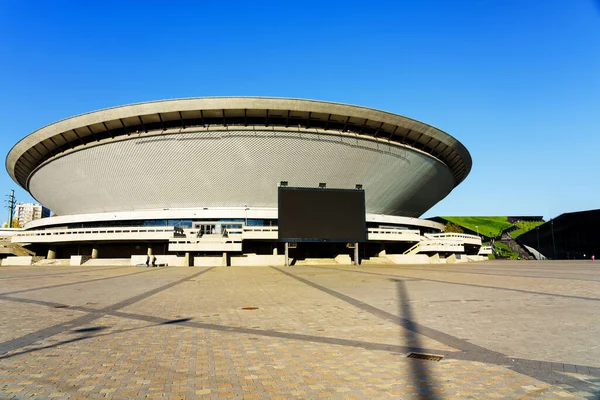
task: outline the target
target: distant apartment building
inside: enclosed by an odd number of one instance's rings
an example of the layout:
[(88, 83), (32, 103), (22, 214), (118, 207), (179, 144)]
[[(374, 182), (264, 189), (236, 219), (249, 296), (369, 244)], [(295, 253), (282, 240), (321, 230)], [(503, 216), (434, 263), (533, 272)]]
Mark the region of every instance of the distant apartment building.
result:
[(21, 227), (22, 227), (27, 223), (31, 221), (36, 219), (45, 218), (50, 216), (50, 210), (44, 206), (39, 204), (31, 203), (26, 203), (22, 204), (16, 204), (15, 209), (14, 218), (18, 220)]

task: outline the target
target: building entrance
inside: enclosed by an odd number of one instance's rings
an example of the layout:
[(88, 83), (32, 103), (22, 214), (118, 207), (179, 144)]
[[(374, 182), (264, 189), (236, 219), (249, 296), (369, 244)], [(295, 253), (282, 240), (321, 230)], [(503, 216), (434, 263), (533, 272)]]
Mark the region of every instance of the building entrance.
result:
[(193, 224), (193, 228), (198, 231), (197, 232), (197, 237), (201, 237), (207, 234), (212, 234), (221, 233), (217, 231), (217, 223), (215, 222), (194, 222)]
[(225, 235), (232, 230), (241, 230), (243, 225), (241, 222), (221, 221), (194, 221), (192, 226), (197, 235), (197, 237), (201, 237), (208, 234), (212, 234)]

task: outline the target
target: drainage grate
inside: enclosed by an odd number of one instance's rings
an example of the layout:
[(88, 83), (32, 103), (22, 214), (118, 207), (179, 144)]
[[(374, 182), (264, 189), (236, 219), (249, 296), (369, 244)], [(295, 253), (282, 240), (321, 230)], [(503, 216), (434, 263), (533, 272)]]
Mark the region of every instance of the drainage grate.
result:
[(257, 307), (243, 307), (240, 309), (245, 310), (256, 310), (259, 308)]
[(67, 308), (70, 306), (66, 305), (58, 305), (54, 306), (54, 308)]
[(431, 361), (439, 361), (443, 359), (444, 357), (442, 356), (430, 354), (422, 353), (408, 353), (410, 354), (406, 357), (408, 358), (419, 359)]

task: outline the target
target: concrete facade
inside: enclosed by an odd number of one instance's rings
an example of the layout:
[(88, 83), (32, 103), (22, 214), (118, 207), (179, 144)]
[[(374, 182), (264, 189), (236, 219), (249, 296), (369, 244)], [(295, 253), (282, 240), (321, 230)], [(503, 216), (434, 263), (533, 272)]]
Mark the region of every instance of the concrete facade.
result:
[(360, 185), (366, 193), (367, 242), (352, 250), (343, 243), (323, 245), (312, 253), (304, 245), (292, 251), (291, 257), (366, 258), (386, 250), (391, 254), (401, 254), (413, 247), (412, 254), (438, 252), (466, 252), (467, 246), (481, 246), (479, 238), (426, 237), (443, 231), (443, 225), (417, 218), (450, 193), (469, 173), (472, 161), (467, 149), (452, 136), (431, 126), (402, 116), (358, 106), (307, 100), (242, 97), (171, 100), (130, 105), (97, 111), (56, 122), (30, 134), (13, 147), (6, 159), (7, 171), (16, 182), (60, 216), (44, 221), (29, 221), (25, 231), (13, 235), (12, 242), (31, 247), (49, 258), (66, 259), (72, 256), (89, 256), (91, 260), (156, 255), (170, 260), (169, 265), (218, 264), (221, 254), (227, 253), (220, 262), (229, 265), (240, 263), (281, 265), (283, 248), (278, 241), (278, 185), (285, 180), (290, 186), (317, 187), (322, 181), (330, 188), (351, 189)]

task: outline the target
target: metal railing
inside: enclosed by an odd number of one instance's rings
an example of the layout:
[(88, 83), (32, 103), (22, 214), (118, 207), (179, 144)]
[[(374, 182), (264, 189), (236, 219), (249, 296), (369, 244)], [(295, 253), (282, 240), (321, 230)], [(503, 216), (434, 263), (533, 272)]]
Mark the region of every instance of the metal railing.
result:
[(425, 235), (426, 237), (442, 239), (450, 238), (478, 240), (482, 240), (479, 236), (475, 235), (460, 233), (438, 233), (436, 234), (427, 234)]
[(483, 255), (492, 254), (493, 252), (493, 248), (490, 246), (483, 246), (479, 248), (478, 254)]
[(239, 231), (243, 230), (245, 232), (278, 232), (278, 226), (245, 226)]
[(25, 231), (14, 234), (12, 237), (12, 242), (24, 242), (51, 241), (54, 239), (59, 239), (67, 241), (72, 240), (84, 240), (84, 238), (94, 239), (100, 236), (110, 235), (111, 238), (124, 240), (132, 236), (140, 236), (160, 234), (171, 235), (174, 231), (174, 226), (156, 227), (138, 227), (118, 227), (96, 228), (51, 229), (45, 230), (39, 230)]
[(403, 229), (383, 228), (368, 228), (368, 233), (371, 234), (397, 235), (420, 235), (420, 231), (418, 230)]
[(421, 251), (430, 251), (453, 252), (460, 253), (464, 251), (464, 246), (462, 242), (452, 241), (426, 240), (427, 241), (422, 241), (416, 244), (404, 252), (403, 254), (415, 254)]

